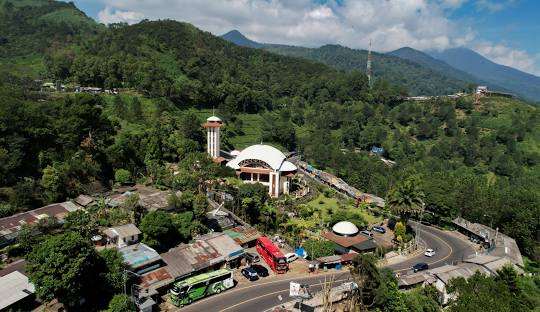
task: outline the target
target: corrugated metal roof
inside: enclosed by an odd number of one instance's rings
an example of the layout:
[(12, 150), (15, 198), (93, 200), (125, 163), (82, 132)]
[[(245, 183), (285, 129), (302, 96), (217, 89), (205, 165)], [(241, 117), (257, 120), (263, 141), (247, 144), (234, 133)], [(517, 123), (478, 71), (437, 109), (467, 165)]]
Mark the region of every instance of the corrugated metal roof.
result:
[(186, 245), (176, 247), (169, 250), (168, 252), (161, 254), (162, 259), (167, 265), (167, 269), (171, 275), (175, 278), (186, 276), (191, 274), (195, 271), (193, 267), (182, 251), (182, 250)]
[(244, 249), (238, 244), (229, 236), (223, 233), (212, 233), (197, 237), (196, 240), (200, 240), (205, 241), (217, 250), (217, 252), (223, 256), (227, 259), (234, 258), (239, 256), (243, 253)]
[(131, 267), (135, 269), (160, 260), (161, 258), (159, 254), (153, 249), (142, 243), (124, 247), (118, 250), (123, 257), (125, 263)]
[(15, 271), (0, 278), (0, 310), (5, 308), (27, 297), (35, 292), (34, 285), (30, 283), (27, 277), (21, 273), (17, 271)]
[(133, 224), (125, 224), (127, 225), (123, 225), (109, 228), (104, 231), (105, 234), (110, 237), (118, 236), (121, 237), (127, 237), (141, 234), (141, 231)]

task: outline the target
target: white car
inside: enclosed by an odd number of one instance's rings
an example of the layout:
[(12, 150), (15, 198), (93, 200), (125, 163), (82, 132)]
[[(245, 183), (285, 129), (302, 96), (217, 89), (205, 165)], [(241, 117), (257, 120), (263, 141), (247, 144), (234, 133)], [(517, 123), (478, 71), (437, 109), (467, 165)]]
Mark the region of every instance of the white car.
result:
[(433, 257), (435, 255), (435, 251), (433, 249), (430, 248), (426, 249), (426, 250), (424, 254), (427, 257)]
[(297, 255), (294, 253), (287, 253), (285, 256), (287, 263), (290, 263), (298, 259), (298, 255)]

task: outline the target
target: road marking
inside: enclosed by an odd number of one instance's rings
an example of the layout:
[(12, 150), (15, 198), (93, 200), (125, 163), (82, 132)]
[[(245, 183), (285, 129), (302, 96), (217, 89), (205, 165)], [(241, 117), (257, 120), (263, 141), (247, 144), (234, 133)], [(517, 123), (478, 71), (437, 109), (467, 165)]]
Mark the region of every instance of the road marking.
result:
[[(438, 236), (432, 233), (428, 232), (423, 229), (421, 229), (419, 230), (430, 235), (440, 241), (449, 248), (450, 252), (444, 257), (443, 258), (433, 262), (427, 264), (431, 265), (444, 261), (452, 255), (453, 251), (453, 249), (450, 244), (449, 244)], [(395, 272), (401, 272), (408, 271), (412, 268), (405, 268), (407, 269), (393, 270)], [(434, 230), (439, 231), (438, 229), (434, 229)]]
[[(226, 311), (228, 310), (247, 303), (252, 301), (257, 300), (264, 297), (276, 294), (283, 292), (289, 291), (289, 288), (285, 288), (285, 289), (280, 290), (269, 293), (240, 302), (234, 305), (228, 307), (222, 310), (219, 311), (221, 312)], [(325, 284), (322, 282), (319, 283), (310, 285), (310, 287), (313, 286), (317, 286)], [(343, 281), (347, 281), (349, 279), (340, 279), (342, 280), (338, 280), (334, 281), (334, 283)]]
[[(347, 272), (333, 272), (321, 273), (316, 275), (310, 276), (301, 276), (291, 277), (284, 279), (275, 280), (258, 284), (254, 283), (243, 287), (236, 288), (236, 287), (227, 291), (221, 292), (223, 293), (213, 295), (194, 302), (190, 305), (183, 307), (187, 309), (194, 306), (194, 305), (208, 301), (219, 298), (222, 296), (229, 295), (233, 293), (257, 286), (260, 286), (283, 282), (295, 280), (301, 280), (319, 277), (324, 277), (330, 275), (348, 274), (348, 270)], [(184, 308), (179, 308), (181, 310)]]

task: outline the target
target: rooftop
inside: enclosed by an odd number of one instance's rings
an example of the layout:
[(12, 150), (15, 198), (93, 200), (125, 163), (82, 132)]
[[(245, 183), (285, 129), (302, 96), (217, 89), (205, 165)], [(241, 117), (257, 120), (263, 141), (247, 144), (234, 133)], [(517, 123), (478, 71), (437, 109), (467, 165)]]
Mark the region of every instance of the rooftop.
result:
[(24, 224), (35, 224), (40, 220), (47, 217), (53, 217), (58, 220), (62, 221), (69, 212), (75, 211), (81, 208), (71, 202), (64, 202), (62, 203), (57, 203), (46, 206), (0, 219), (0, 236), (5, 236), (7, 237), (18, 232)]
[(132, 268), (135, 269), (145, 266), (145, 265), (159, 261), (161, 258), (159, 254), (153, 249), (143, 243), (139, 243), (121, 248), (118, 250), (123, 257), (125, 263)]
[(30, 283), (27, 277), (21, 273), (16, 271), (0, 277), (0, 310), (4, 309), (17, 302), (33, 294), (35, 291), (34, 285)]
[(229, 236), (223, 233), (215, 233), (211, 233), (197, 237), (195, 241), (204, 241), (210, 245), (220, 254), (226, 258), (226, 260), (238, 257), (244, 253), (244, 249)]
[(241, 167), (241, 163), (246, 160), (256, 160), (261, 161), (265, 163), (272, 169), (276, 171), (294, 171), (298, 168), (293, 164), (286, 160), (286, 158), (284, 154), (276, 148), (269, 145), (257, 144), (258, 145), (253, 145), (241, 151), (239, 155), (235, 158), (227, 163), (227, 166), (237, 170)]
[(329, 240), (334, 242), (339, 245), (343, 247), (348, 248), (354, 245), (360, 244), (370, 239), (366, 236), (362, 235), (351, 236), (349, 237), (345, 236), (341, 236), (329, 231), (326, 231), (321, 234), (321, 236)]
[(163, 260), (167, 265), (166, 268), (172, 277), (176, 278), (183, 277), (189, 275), (195, 271), (193, 267), (186, 256), (184, 256), (183, 249), (184, 248), (176, 247), (171, 249), (168, 252), (160, 254)]
[(359, 230), (356, 225), (348, 221), (343, 221), (336, 223), (332, 228), (333, 232), (339, 235), (346, 236), (352, 236), (356, 235), (359, 231)]
[(244, 245), (245, 244), (253, 241), (259, 238), (261, 235), (255, 228), (251, 227), (242, 226), (238, 226), (231, 229), (228, 229), (223, 232), (230, 237), (237, 243), (240, 245)]
[(109, 228), (103, 231), (107, 236), (112, 237), (126, 237), (133, 236), (141, 234), (141, 231), (133, 224), (125, 224), (127, 225), (123, 225)]

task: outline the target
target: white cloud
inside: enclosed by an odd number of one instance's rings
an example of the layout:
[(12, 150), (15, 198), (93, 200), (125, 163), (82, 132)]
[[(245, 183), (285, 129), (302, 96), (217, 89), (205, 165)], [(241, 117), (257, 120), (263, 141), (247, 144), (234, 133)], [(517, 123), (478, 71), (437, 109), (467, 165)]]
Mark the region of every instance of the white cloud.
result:
[(501, 44), (493, 44), (485, 42), (479, 44), (474, 47), (474, 50), (496, 63), (512, 67), (535, 75), (540, 76), (540, 67), (536, 64), (540, 64), (540, 54), (534, 55), (529, 55), (526, 51), (514, 49)]
[[(457, 9), (470, 0), (328, 0), (323, 4), (309, 0), (98, 0), (107, 7), (99, 13), (99, 20), (104, 23), (119, 22), (134, 23), (144, 18), (153, 19), (163, 19), (167, 18), (189, 22), (202, 29), (220, 35), (232, 29), (238, 29), (251, 39), (261, 42), (289, 44), (315, 47), (325, 44), (339, 44), (353, 48), (367, 48), (371, 38), (375, 50), (385, 52), (407, 46), (422, 50), (443, 49), (460, 46), (475, 46), (477, 51), (496, 62), (538, 74), (540, 72), (534, 63), (540, 64), (540, 58), (529, 55), (526, 52), (491, 43), (475, 45), (478, 40), (476, 32), (465, 23), (453, 21), (448, 17), (450, 11)], [(478, 0), (474, 3), (477, 9), (493, 11), (511, 4), (516, 0)]]
[(476, 5), (477, 9), (480, 10), (486, 10), (492, 13), (500, 11), (511, 5), (516, 2), (514, 1), (516, 0), (477, 0)]
[(98, 13), (98, 20), (102, 23), (106, 24), (117, 23), (125, 23), (132, 24), (136, 23), (140, 21), (144, 18), (144, 14), (139, 12), (129, 11), (124, 11), (116, 9), (113, 10), (111, 7), (107, 6), (107, 7)]
[(387, 51), (406, 46), (422, 49), (443, 49), (472, 40), (471, 32), (456, 25), (445, 16), (445, 10), (450, 7), (457, 8), (467, 0), (330, 0), (323, 4), (308, 0), (110, 0), (99, 0), (109, 7), (100, 14), (100, 20), (105, 21), (127, 20), (131, 22), (143, 16), (151, 19), (168, 18), (190, 22), (198, 27), (218, 35), (232, 29), (238, 29), (252, 39), (263, 42), (294, 44), (308, 46), (317, 46), (329, 43), (336, 43), (355, 48), (366, 48), (371, 37), (375, 50)]

